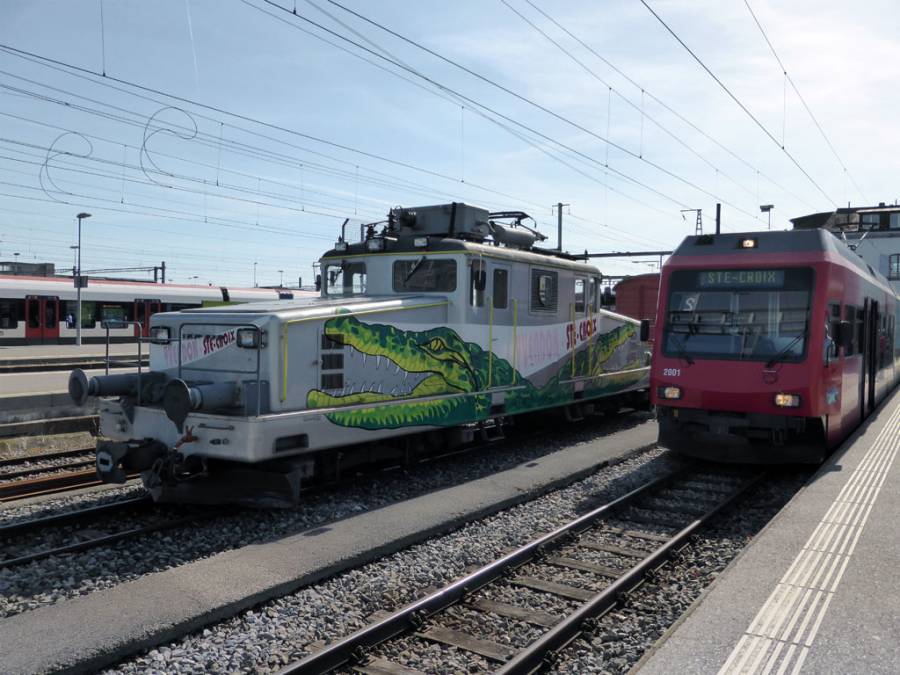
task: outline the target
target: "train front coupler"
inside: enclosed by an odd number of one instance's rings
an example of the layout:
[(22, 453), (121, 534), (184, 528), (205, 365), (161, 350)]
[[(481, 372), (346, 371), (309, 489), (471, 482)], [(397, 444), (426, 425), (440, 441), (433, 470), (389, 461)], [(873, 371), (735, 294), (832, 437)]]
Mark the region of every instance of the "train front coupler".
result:
[(169, 450), (163, 443), (150, 439), (142, 440), (116, 441), (98, 440), (95, 457), (97, 476), (104, 483), (122, 484), (126, 482), (128, 475), (149, 470), (167, 455)]

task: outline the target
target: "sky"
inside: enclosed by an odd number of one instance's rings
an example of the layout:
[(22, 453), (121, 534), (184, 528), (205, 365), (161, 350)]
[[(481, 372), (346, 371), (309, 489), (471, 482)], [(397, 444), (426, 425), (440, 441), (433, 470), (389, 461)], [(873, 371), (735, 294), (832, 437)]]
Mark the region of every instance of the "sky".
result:
[[(713, 231), (716, 202), (722, 203), (724, 231), (751, 231), (768, 227), (759, 205), (773, 204), (772, 229), (790, 228), (790, 218), (851, 204), (893, 203), (900, 195), (900, 136), (895, 132), (900, 93), (894, 82), (900, 44), (895, 36), (900, 10), (897, 0), (746, 0), (646, 0), (732, 95), (728, 94), (639, 0), (460, 0), (456, 2), (330, 0), (0, 0), (0, 259), (73, 265), (77, 212), (90, 212), (82, 233), (83, 270), (146, 267), (165, 261), (171, 282), (246, 285), (259, 285), (311, 283), (313, 262), (335, 242), (345, 218), (358, 237), (359, 223), (383, 220), (390, 208), (461, 201), (493, 210), (526, 210), (555, 246), (557, 201), (563, 204), (563, 248), (572, 252), (669, 251), (696, 228), (694, 209), (702, 209), (704, 231)], [(631, 255), (598, 261), (607, 276), (648, 272), (658, 258)]]

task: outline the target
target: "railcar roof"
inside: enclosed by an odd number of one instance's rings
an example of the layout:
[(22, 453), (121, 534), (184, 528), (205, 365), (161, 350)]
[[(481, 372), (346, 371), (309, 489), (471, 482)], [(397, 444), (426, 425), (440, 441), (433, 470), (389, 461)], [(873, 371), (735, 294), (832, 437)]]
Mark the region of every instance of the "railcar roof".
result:
[(566, 269), (585, 274), (596, 275), (600, 274), (599, 269), (594, 266), (580, 261), (573, 255), (538, 249), (526, 250), (486, 244), (458, 239), (429, 237), (428, 247), (415, 247), (411, 238), (404, 237), (397, 240), (385, 239), (385, 250), (376, 252), (366, 251), (364, 243), (349, 243), (346, 251), (329, 250), (320, 258), (324, 262), (345, 259), (352, 257), (369, 257), (397, 255), (424, 255), (446, 253), (461, 253), (476, 254), (516, 262), (539, 266)]
[[(666, 265), (678, 263), (679, 258), (709, 256), (731, 256), (778, 253), (830, 253), (843, 259), (890, 293), (894, 292), (888, 280), (869, 265), (854, 251), (830, 231), (821, 229), (777, 231), (756, 231), (737, 233), (698, 235), (686, 237), (669, 258)], [(751, 250), (743, 250), (739, 248), (740, 241), (747, 239), (754, 239), (757, 245)]]

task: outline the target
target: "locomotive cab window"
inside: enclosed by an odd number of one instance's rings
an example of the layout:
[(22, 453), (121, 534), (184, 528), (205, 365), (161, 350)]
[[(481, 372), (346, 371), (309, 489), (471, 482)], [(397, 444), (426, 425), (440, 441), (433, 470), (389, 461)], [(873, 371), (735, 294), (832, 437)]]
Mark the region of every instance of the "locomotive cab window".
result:
[(530, 306), (531, 311), (536, 312), (556, 312), (558, 300), (558, 273), (554, 271), (550, 271), (538, 269), (531, 269), (531, 283)]
[(480, 307), (484, 306), (484, 300), (486, 285), (486, 267), (484, 261), (480, 259), (473, 259), (470, 266), (469, 294), (471, 307)]
[(796, 362), (804, 359), (808, 343), (813, 271), (807, 268), (790, 269), (675, 271), (671, 276), (667, 311), (665, 315), (664, 352), (667, 356), (745, 360), (769, 362)]
[(495, 267), (493, 270), (493, 298), (492, 302), (495, 309), (505, 309), (508, 305), (508, 285), (509, 271), (504, 268), (499, 268)]
[(457, 284), (457, 264), (455, 260), (449, 259), (431, 259), (424, 256), (415, 259), (398, 260), (393, 263), (393, 291), (398, 292), (451, 292), (456, 290)]
[(339, 264), (326, 264), (324, 271), (325, 289), (327, 296), (342, 296), (363, 295), (366, 290), (366, 266), (364, 262), (350, 262), (344, 261)]
[(585, 295), (586, 291), (586, 286), (585, 279), (581, 277), (576, 277), (574, 281), (574, 298), (575, 312), (578, 314), (584, 314), (586, 305)]

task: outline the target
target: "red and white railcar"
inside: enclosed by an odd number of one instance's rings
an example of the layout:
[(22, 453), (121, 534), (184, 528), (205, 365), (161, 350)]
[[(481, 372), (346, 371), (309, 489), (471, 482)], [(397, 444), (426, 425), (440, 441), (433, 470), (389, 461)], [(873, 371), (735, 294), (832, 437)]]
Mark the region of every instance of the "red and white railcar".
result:
[(658, 407), (661, 444), (686, 454), (724, 460), (779, 462), (820, 460), (855, 429), (900, 380), (900, 303), (889, 283), (840, 240), (825, 230), (689, 236), (662, 268), (651, 379), (653, 401)]
[[(318, 292), (264, 288), (237, 288), (214, 286), (167, 284), (91, 279), (88, 286), (82, 289), (82, 338), (84, 342), (105, 342), (106, 332), (103, 322), (139, 321), (142, 325), (144, 337), (148, 335), (150, 316), (157, 313), (205, 306), (318, 296)], [(76, 335), (76, 291), (72, 278), (16, 275), (0, 275), (0, 345), (31, 344), (57, 344), (74, 343)], [(110, 328), (111, 341), (119, 342), (132, 339), (138, 335), (137, 325)]]

